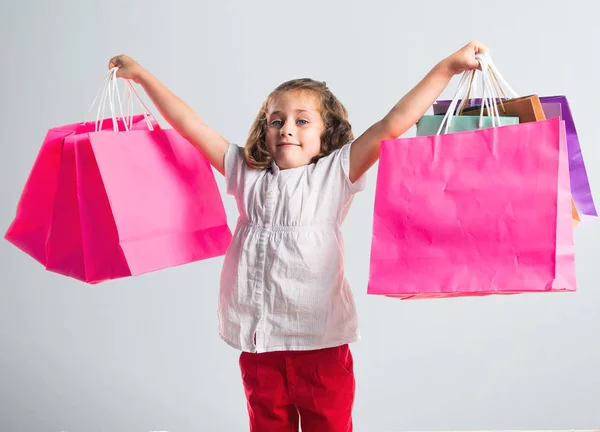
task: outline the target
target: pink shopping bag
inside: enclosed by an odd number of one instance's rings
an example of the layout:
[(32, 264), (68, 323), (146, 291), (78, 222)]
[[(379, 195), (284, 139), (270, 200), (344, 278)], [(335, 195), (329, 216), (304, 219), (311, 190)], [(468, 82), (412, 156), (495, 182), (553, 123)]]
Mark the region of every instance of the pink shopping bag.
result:
[(91, 283), (149, 272), (213, 257), (224, 254), (231, 240), (231, 236), (221, 198), (209, 163), (196, 148), (172, 129), (155, 131), (95, 132), (71, 136), (66, 139), (62, 157), (57, 197), (47, 248), (47, 269)]
[[(64, 140), (66, 137), (94, 131), (96, 127), (96, 122), (90, 122), (76, 123), (53, 128), (48, 131), (36, 158), (18, 203), (15, 217), (5, 234), (6, 239), (44, 265), (46, 264), (46, 244), (48, 237), (54, 205)], [(147, 128), (144, 115), (137, 115), (132, 118), (133, 129)], [(99, 123), (102, 130), (113, 130), (113, 119), (106, 119)], [(118, 130), (124, 130), (123, 122), (118, 122)], [(159, 126), (154, 122), (154, 128)]]
[(559, 118), (544, 121), (444, 135), (382, 141), (376, 192), (368, 293), (407, 299), (512, 294), (528, 292), (571, 291), (576, 290), (574, 260), (573, 233), (571, 223), (570, 187), (565, 125)]

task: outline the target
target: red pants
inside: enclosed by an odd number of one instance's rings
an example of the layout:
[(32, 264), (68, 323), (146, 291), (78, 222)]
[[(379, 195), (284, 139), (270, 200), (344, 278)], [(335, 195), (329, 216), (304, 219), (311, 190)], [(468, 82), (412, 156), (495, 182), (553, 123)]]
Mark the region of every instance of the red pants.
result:
[(297, 432), (301, 422), (303, 432), (345, 432), (352, 431), (352, 410), (355, 392), (355, 382), (353, 370), (353, 359), (349, 348), (347, 344), (337, 347), (307, 351), (286, 351), (259, 353), (242, 352), (239, 360), (250, 420), (250, 432)]

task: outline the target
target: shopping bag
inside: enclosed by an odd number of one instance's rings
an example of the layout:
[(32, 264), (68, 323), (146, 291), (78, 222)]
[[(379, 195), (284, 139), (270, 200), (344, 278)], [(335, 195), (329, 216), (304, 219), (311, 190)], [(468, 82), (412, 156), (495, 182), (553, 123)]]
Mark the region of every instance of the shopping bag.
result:
[[(119, 98), (115, 69), (110, 71), (102, 91), (101, 108), (109, 99), (112, 116), (109, 120), (66, 126), (49, 131), (33, 169), (20, 202), (15, 220), (7, 232), (6, 238), (34, 257), (49, 270), (91, 283), (144, 273), (224, 254), (231, 238), (221, 198), (209, 163), (190, 143), (173, 130), (161, 130), (141, 100), (145, 110), (143, 115), (126, 117), (116, 118), (115, 95)], [(128, 82), (131, 98), (132, 85)]]
[[(545, 118), (548, 119), (558, 117), (562, 119), (562, 108), (560, 103), (548, 103), (542, 102), (542, 108), (544, 112)], [(541, 101), (544, 98), (540, 98)], [(565, 125), (566, 127), (566, 122)]]
[[(569, 205), (570, 197), (565, 125), (558, 117), (550, 120), (458, 133), (382, 141), (376, 192), (368, 293), (401, 298), (433, 298), (575, 290), (574, 248)], [(468, 81), (468, 71), (464, 76), (445, 116), (445, 129), (451, 125), (454, 112), (464, 94), (463, 88)], [(499, 113), (493, 97), (482, 100), (497, 117)], [(483, 54), (478, 56), (484, 78), (487, 65)]]
[[(500, 101), (497, 102), (499, 111), (502, 116), (518, 117), (520, 123), (532, 122), (546, 119), (540, 100), (538, 95), (528, 95), (530, 96), (517, 97)], [(473, 116), (479, 115), (480, 106), (471, 106), (463, 110), (460, 115)], [(484, 115), (488, 115), (487, 109), (484, 110)]]
[[(560, 103), (548, 102), (542, 102), (542, 107), (544, 111), (545, 117), (548, 119), (557, 117), (562, 119), (562, 107)], [(573, 195), (571, 200), (572, 222), (573, 229), (582, 221), (576, 207)], [(567, 135), (567, 150), (569, 153), (568, 143), (570, 142)], [(573, 185), (571, 182), (571, 188), (573, 191)], [(565, 128), (567, 124), (565, 121)], [(573, 180), (571, 176), (571, 181)], [(543, 100), (543, 98), (540, 99)], [(587, 174), (586, 177), (587, 180)]]
[[(66, 137), (94, 131), (97, 127), (103, 130), (113, 130), (113, 121), (111, 117), (97, 124), (95, 121), (75, 123), (52, 128), (46, 134), (18, 202), (15, 217), (5, 233), (5, 239), (9, 241), (42, 264), (46, 264), (46, 242), (48, 237), (54, 204), (64, 140)], [(132, 120), (132, 129), (147, 128), (145, 115), (135, 115)], [(124, 130), (124, 123), (117, 121), (118, 129)], [(156, 121), (153, 126), (157, 127)]]
[(154, 131), (98, 132), (77, 135), (65, 140), (59, 183), (59, 195), (55, 206), (48, 246), (47, 269), (91, 283), (141, 274), (217, 256), (224, 254), (231, 240), (231, 235), (221, 197), (210, 165), (197, 149), (172, 129)]
[[(482, 116), (481, 123), (478, 117), (464, 116), (462, 117), (454, 117), (448, 133), (464, 132), (493, 127), (491, 116)], [(417, 136), (422, 136), (435, 135), (439, 129), (444, 117), (443, 115), (424, 115), (417, 123)], [(500, 120), (502, 125), (513, 125), (519, 123), (519, 117), (502, 117)]]
[(401, 298), (430, 298), (575, 290), (574, 252), (569, 203), (569, 181), (564, 124), (557, 118), (544, 121), (459, 133), (382, 141), (376, 191), (368, 293)]

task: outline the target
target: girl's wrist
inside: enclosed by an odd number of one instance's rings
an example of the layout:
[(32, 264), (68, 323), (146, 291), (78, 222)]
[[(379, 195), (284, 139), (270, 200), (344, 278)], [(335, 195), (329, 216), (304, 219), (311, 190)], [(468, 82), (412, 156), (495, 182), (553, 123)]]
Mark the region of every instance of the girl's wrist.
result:
[(143, 85), (143, 83), (147, 81), (150, 76), (150, 73), (142, 67), (138, 65), (138, 67), (133, 75), (133, 81), (134, 81), (139, 84)]
[(434, 68), (434, 70), (436, 70), (442, 75), (449, 80), (456, 74), (453, 67), (452, 68), (452, 63), (450, 58), (445, 58), (445, 59), (439, 62)]

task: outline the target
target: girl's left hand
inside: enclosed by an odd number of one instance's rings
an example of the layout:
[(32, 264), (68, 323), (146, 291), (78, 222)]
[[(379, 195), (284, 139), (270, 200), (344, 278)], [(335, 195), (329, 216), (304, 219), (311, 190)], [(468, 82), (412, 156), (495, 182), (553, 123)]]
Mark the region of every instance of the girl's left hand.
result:
[(471, 69), (480, 69), (480, 65), (475, 55), (484, 52), (489, 52), (488, 47), (477, 41), (473, 41), (471, 42), (442, 61), (444, 65), (452, 75), (459, 74)]

